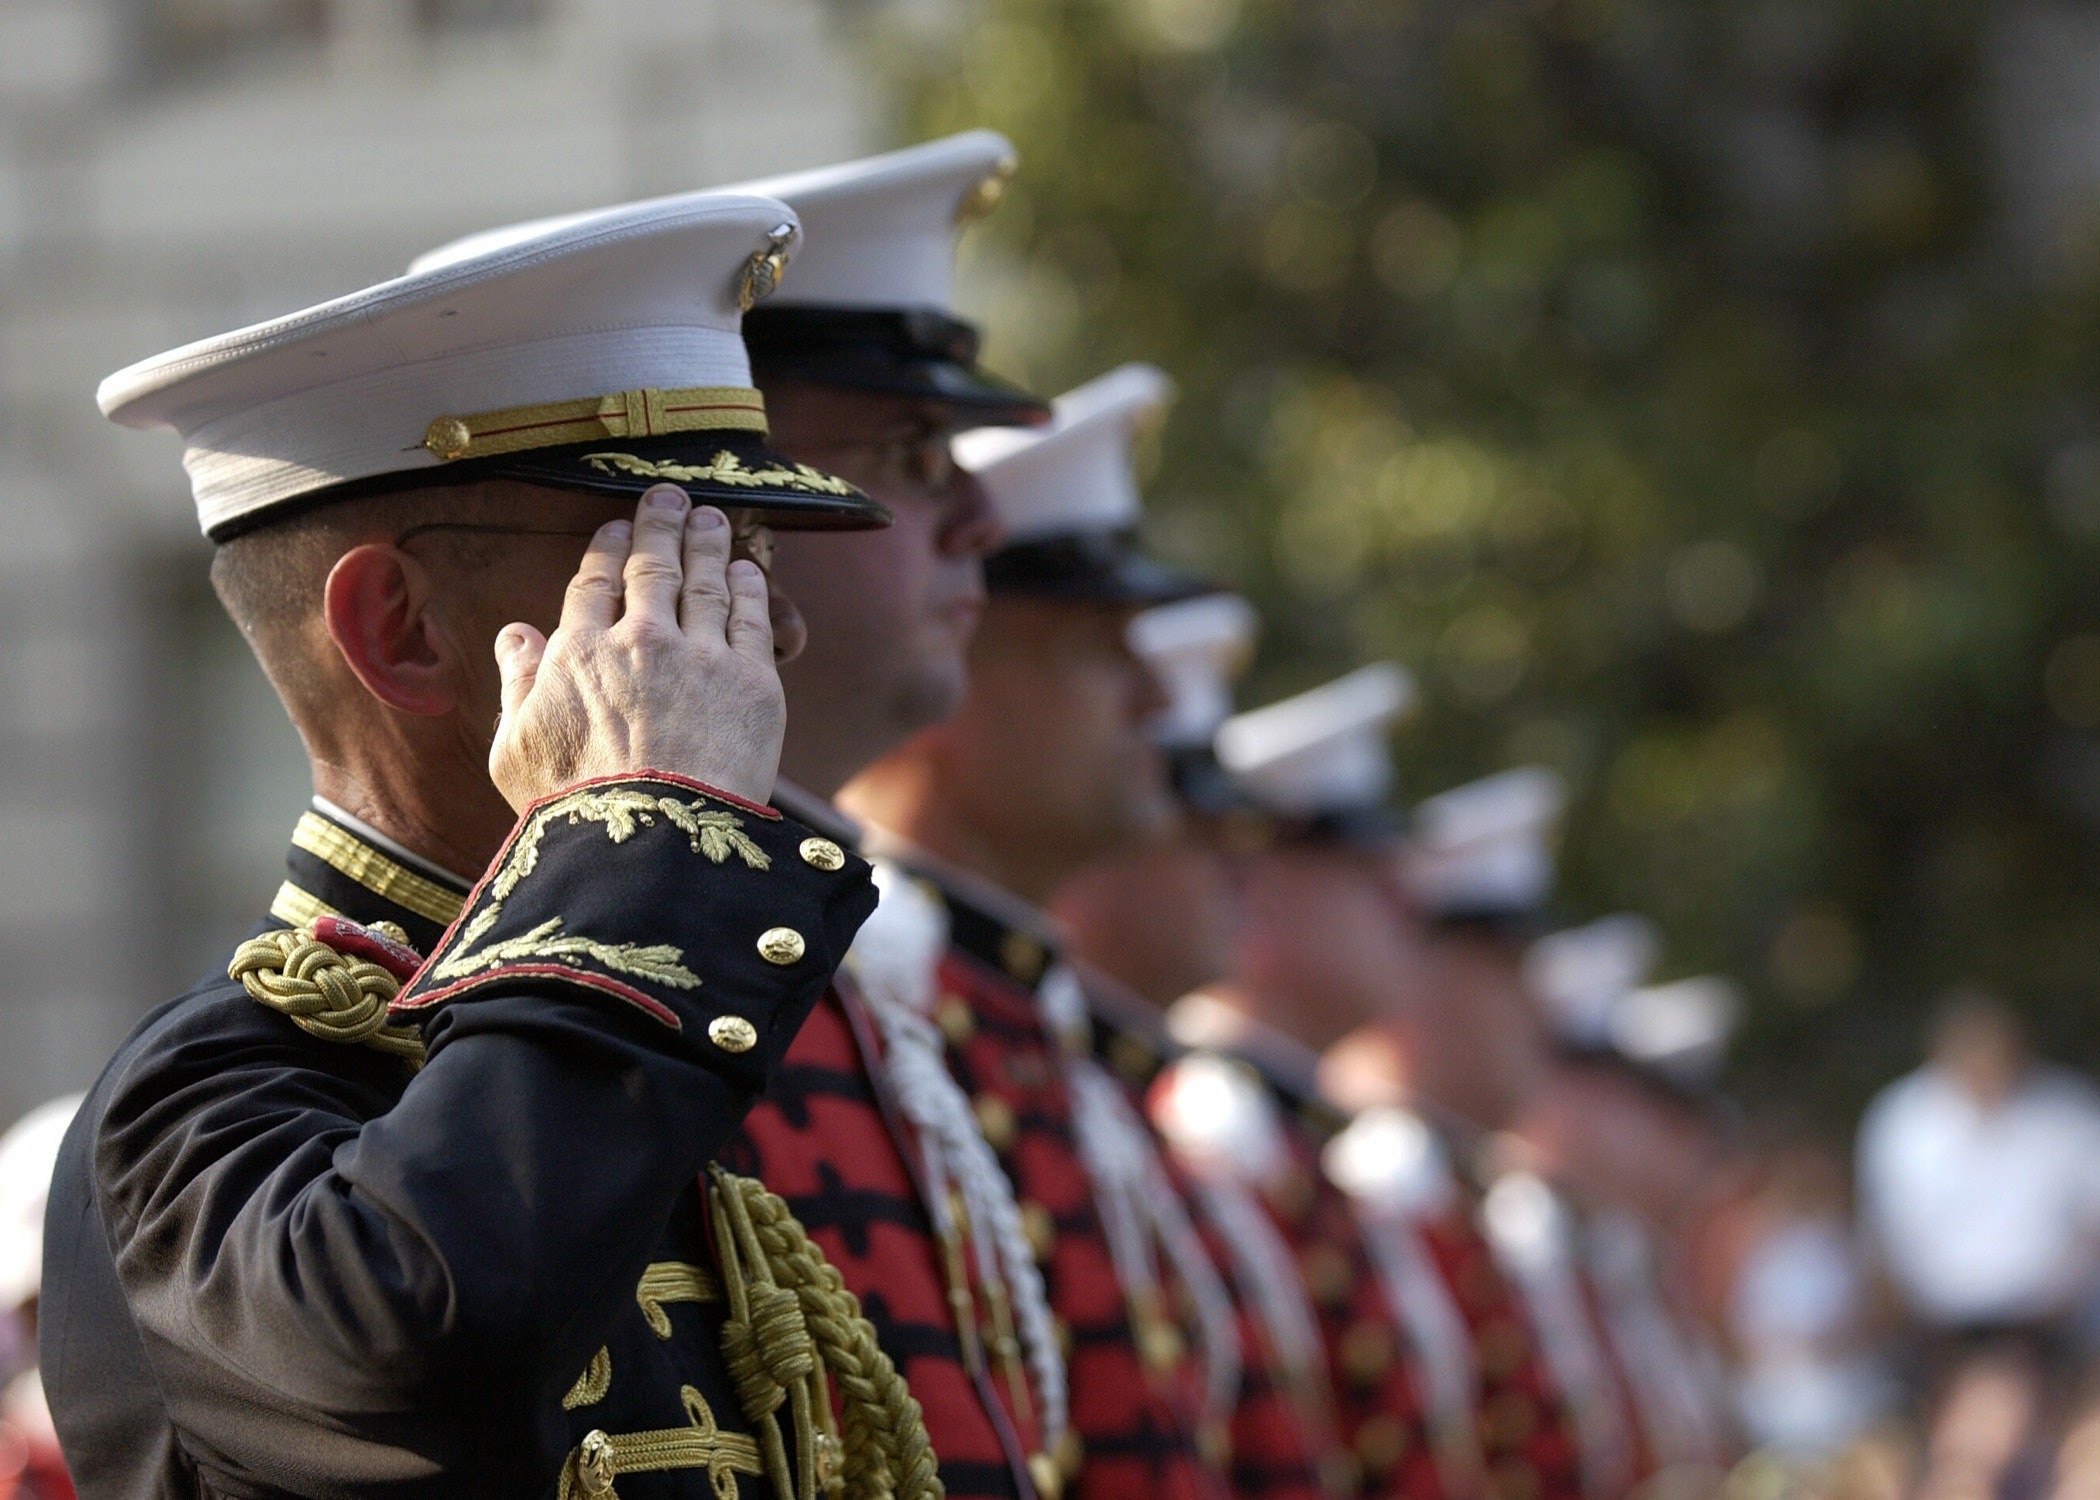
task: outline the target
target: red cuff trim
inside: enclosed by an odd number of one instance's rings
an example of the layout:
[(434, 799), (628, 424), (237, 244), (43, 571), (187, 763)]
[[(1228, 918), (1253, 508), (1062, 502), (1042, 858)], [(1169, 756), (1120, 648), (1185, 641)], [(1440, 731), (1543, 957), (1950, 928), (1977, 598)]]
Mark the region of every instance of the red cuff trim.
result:
[(676, 1012), (643, 992), (612, 979), (560, 964), (531, 963), (502, 966), (407, 999), (397, 999), (387, 1007), (389, 1015), (418, 1011), (478, 989), (523, 978), (548, 978), (604, 992), (632, 1005), (673, 1031), (682, 1031), (682, 1023)]

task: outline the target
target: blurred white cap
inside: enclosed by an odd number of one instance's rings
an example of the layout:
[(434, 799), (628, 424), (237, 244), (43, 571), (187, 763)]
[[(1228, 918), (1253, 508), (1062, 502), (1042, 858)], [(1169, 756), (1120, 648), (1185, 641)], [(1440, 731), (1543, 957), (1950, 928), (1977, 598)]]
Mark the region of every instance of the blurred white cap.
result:
[(1130, 648), (1152, 669), (1169, 700), (1155, 727), (1159, 742), (1174, 748), (1205, 746), (1232, 712), (1232, 686), (1251, 659), (1260, 621), (1252, 605), (1240, 596), (1219, 592), (1152, 608), (1133, 616), (1127, 629)]
[(1517, 917), (1537, 911), (1549, 899), (1555, 879), (1553, 846), (1567, 797), (1561, 777), (1544, 767), (1522, 767), (1471, 782), (1424, 801), (1415, 810), (1401, 870), (1408, 889), (1432, 914), (1453, 919)]
[(1051, 422), (1035, 428), (989, 427), (958, 434), (951, 445), (956, 463), (979, 478), (1005, 527), (1009, 545), (1060, 536), (1122, 533), (1138, 525), (1142, 505), (1131, 453), (1136, 436), (1161, 419), (1175, 389), (1170, 378), (1153, 365), (1131, 362), (1055, 398)]
[(1672, 1083), (1689, 1088), (1709, 1082), (1718, 1074), (1743, 1011), (1739, 988), (1726, 978), (1708, 975), (1635, 990), (1622, 996), (1610, 1013), (1609, 1043), (1631, 1062), (1650, 1069)]
[(1414, 678), (1396, 663), (1370, 664), (1320, 687), (1226, 720), (1218, 729), (1215, 742), (1218, 761), (1236, 782), (1273, 813), (1307, 817), (1377, 808), (1392, 786), (1393, 770), (1388, 741), (1390, 727), (1414, 707)]
[(1610, 1044), (1613, 1013), (1621, 1000), (1652, 973), (1660, 954), (1660, 934), (1654, 922), (1636, 914), (1620, 914), (1545, 936), (1532, 944), (1525, 961), (1526, 986), (1544, 1014), (1551, 1034), (1561, 1043), (1578, 1048), (1600, 1048)]
[(44, 1219), (50, 1183), (61, 1142), (83, 1098), (76, 1094), (52, 1100), (31, 1110), (0, 1136), (0, 1307), (16, 1308), (40, 1292)]

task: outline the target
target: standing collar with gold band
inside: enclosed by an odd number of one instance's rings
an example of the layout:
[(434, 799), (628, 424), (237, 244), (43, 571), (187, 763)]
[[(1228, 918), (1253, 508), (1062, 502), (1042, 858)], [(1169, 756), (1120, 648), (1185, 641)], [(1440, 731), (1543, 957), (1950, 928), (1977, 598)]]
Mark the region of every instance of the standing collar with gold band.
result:
[(378, 846), (371, 839), (314, 809), (299, 817), (286, 858), (288, 875), (269, 907), (272, 918), (298, 928), (321, 916), (342, 916), (367, 926), (384, 921), (399, 925), (417, 952), (429, 953), (463, 906), (467, 885), (428, 867), (418, 868)]

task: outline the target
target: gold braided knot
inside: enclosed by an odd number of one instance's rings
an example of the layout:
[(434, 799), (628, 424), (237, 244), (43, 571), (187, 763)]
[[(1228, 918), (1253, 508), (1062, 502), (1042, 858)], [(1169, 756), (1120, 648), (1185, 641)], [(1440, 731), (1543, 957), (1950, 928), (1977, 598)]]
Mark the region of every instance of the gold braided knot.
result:
[(723, 1351), (743, 1409), (754, 1420), (773, 1412), (787, 1399), (788, 1389), (811, 1375), (815, 1368), (815, 1348), (795, 1293), (776, 1287), (769, 1290), (751, 1289), (748, 1318), (727, 1319), (721, 1337)]
[[(228, 977), (239, 980), (251, 998), (284, 1015), (302, 1030), (326, 1042), (366, 1045), (421, 1065), (424, 1045), (415, 1029), (388, 1024), (388, 1008), (402, 982), (378, 963), (343, 953), (316, 939), (309, 928), (275, 930), (242, 943), (228, 967)], [(408, 935), (395, 924), (379, 923), (372, 929), (404, 944)]]
[(845, 1500), (944, 1500), (945, 1493), (919, 1404), (877, 1339), (856, 1298), (781, 1199), (757, 1182), (713, 1169), (715, 1204), (737, 1233), (718, 1237), (722, 1246), (738, 1239), (759, 1253), (745, 1258), (764, 1263), (773, 1281), (794, 1293), (821, 1361), (840, 1394)]

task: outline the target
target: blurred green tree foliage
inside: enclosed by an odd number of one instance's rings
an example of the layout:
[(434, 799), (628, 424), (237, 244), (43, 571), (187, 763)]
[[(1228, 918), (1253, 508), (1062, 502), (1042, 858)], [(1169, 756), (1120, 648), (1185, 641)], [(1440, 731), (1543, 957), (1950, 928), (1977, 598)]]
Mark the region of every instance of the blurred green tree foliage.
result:
[(990, 124), (1019, 143), (1023, 173), (969, 250), (997, 365), (1055, 391), (1130, 357), (1157, 361), (1182, 383), (1152, 485), (1159, 545), (1239, 583), (1263, 608), (1267, 631), (1249, 702), (1387, 655), (1419, 673), (1427, 709), (1397, 740), (1410, 796), (1524, 760), (1554, 764), (1576, 790), (1565, 853), (1567, 918), (1635, 907), (1666, 925), (1670, 973), (1728, 970), (1754, 997), (1736, 1077), (1753, 1096), (1798, 1099), (1833, 1123), (1913, 1057), (1918, 1019), (1947, 984), (1971, 976), (2004, 989), (2057, 1048), (2100, 1061), (2100, 1029), (2087, 1024), (2100, 974), (2100, 406), (2095, 403), (2100, 235), (2070, 233), (2040, 268), (2007, 255), (1993, 204), (1986, 62), (1995, 7), (1933, 0), (1464, 0), (963, 0), (861, 3), (870, 53), (905, 86), (913, 137)]

